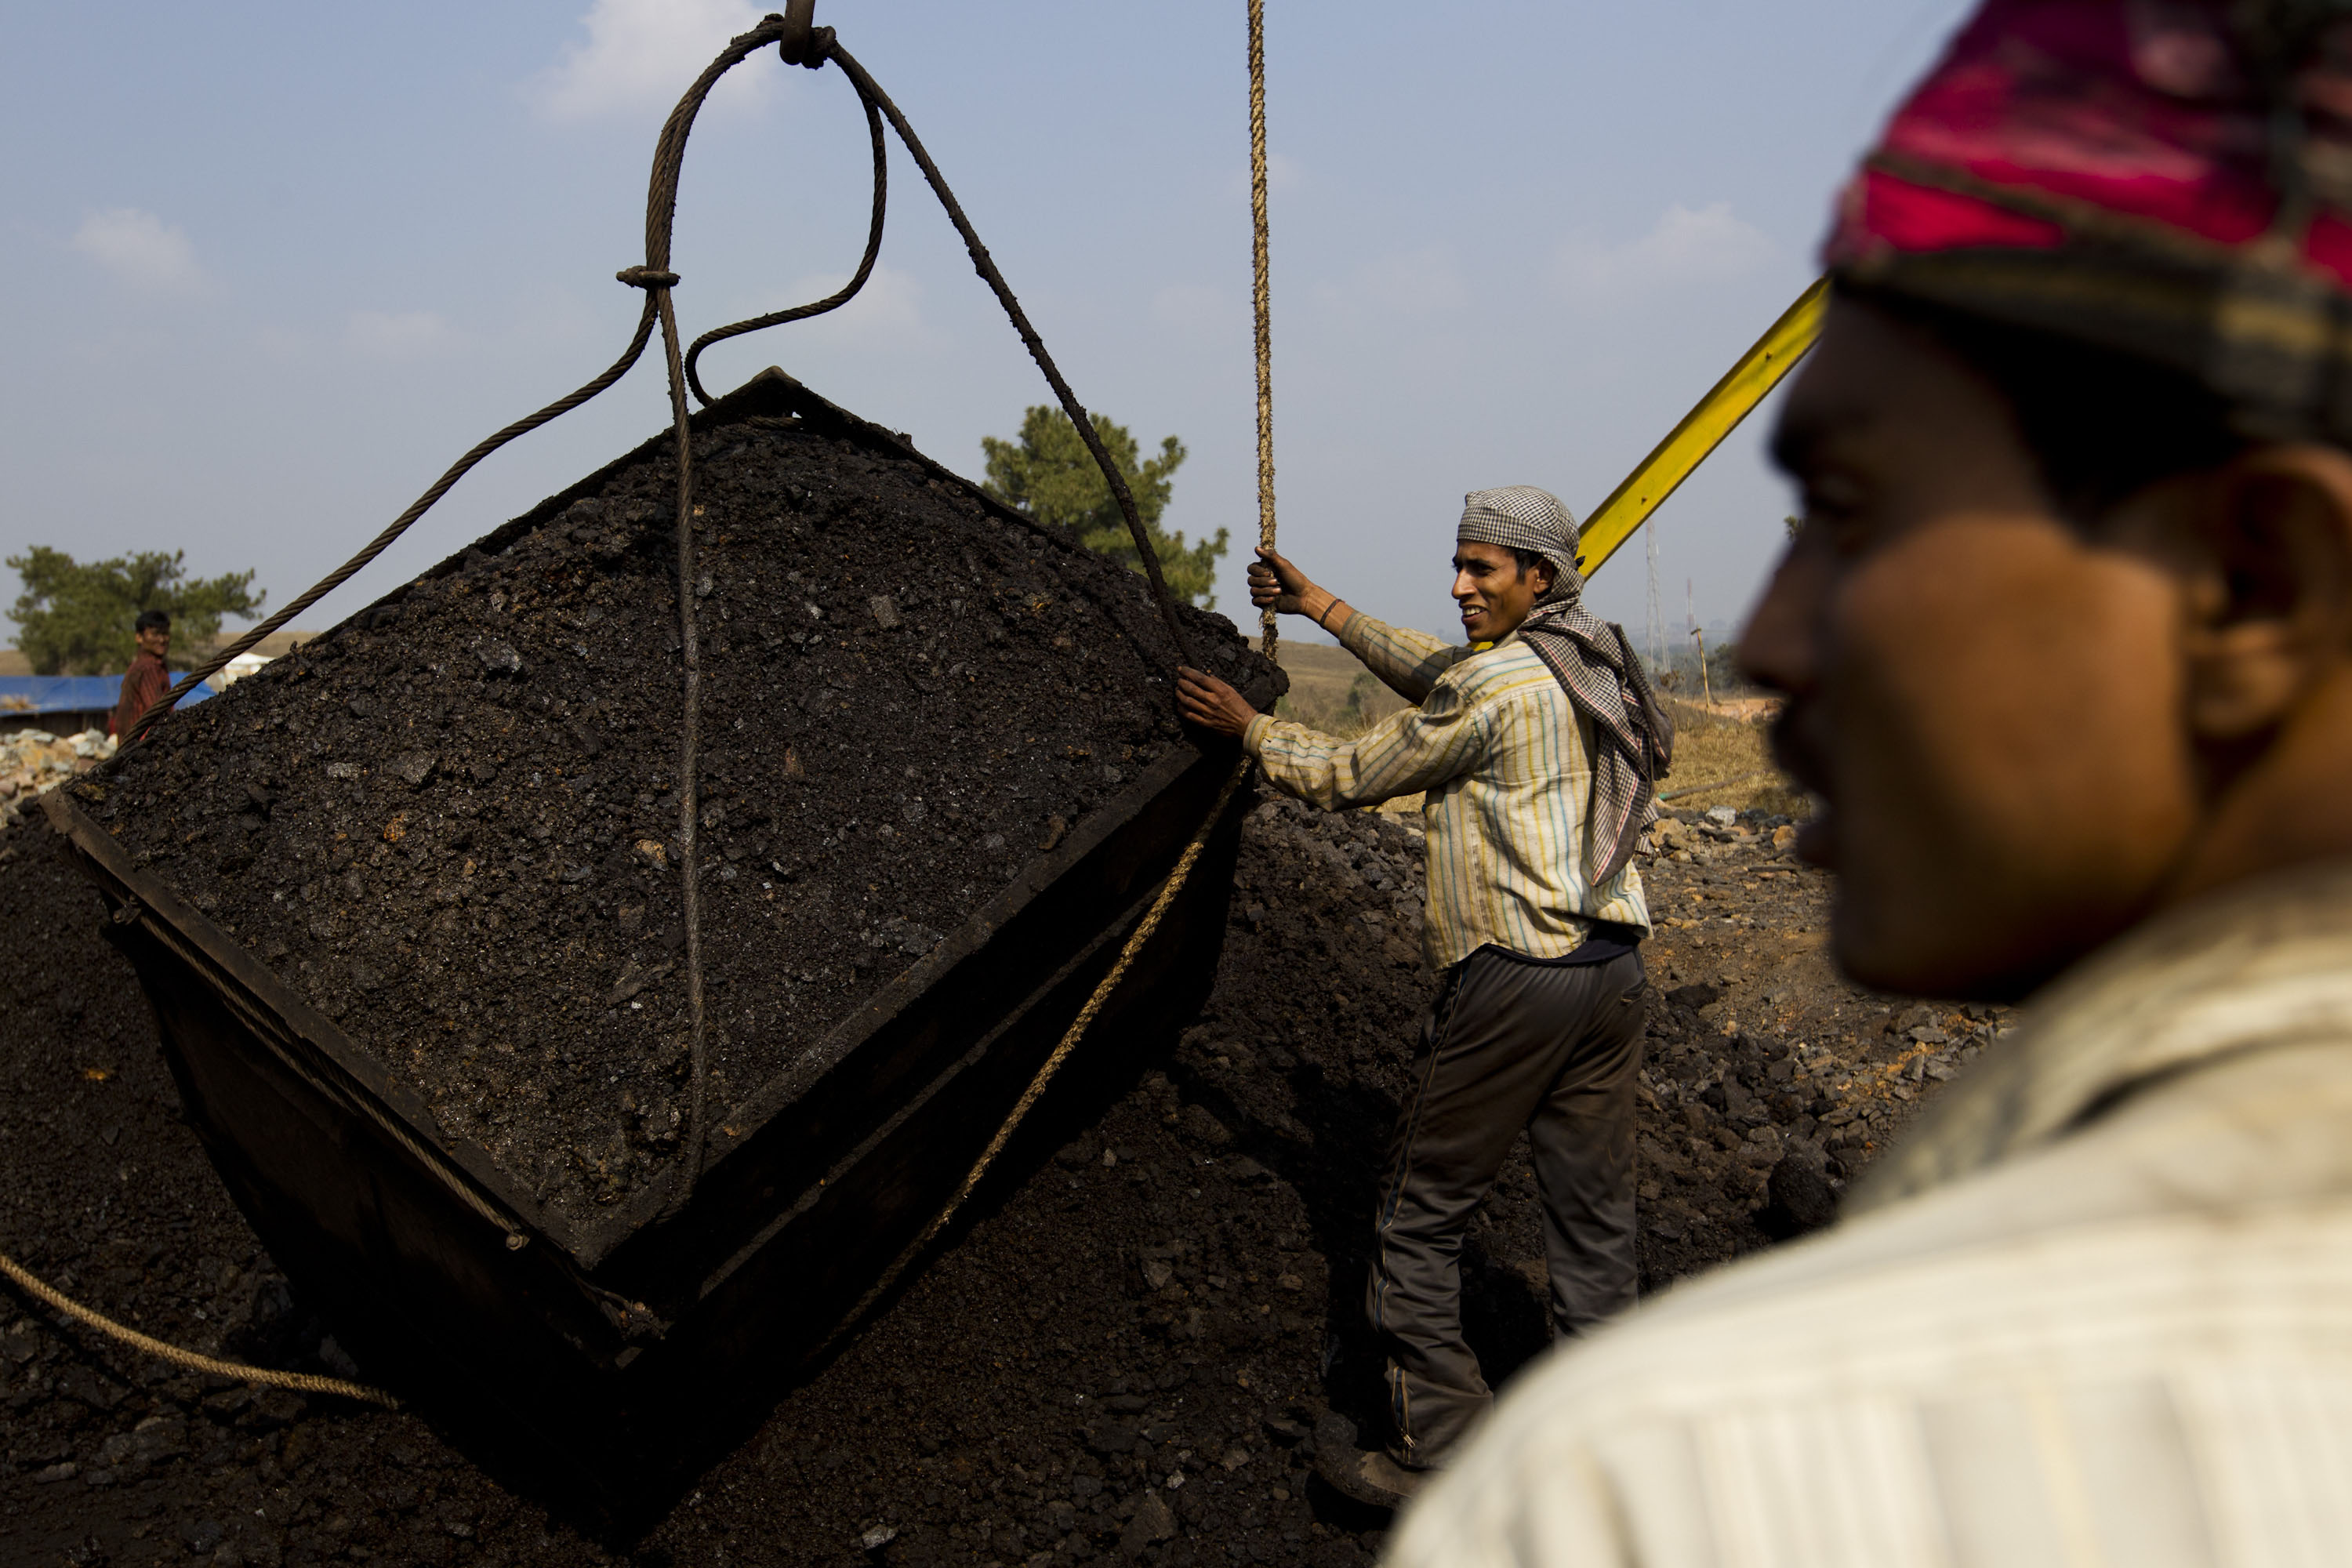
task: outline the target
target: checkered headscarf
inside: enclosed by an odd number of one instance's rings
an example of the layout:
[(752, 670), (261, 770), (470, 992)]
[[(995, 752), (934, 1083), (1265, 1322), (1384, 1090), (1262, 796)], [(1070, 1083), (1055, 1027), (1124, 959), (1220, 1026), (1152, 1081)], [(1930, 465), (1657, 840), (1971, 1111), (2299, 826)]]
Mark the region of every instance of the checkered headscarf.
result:
[(1601, 621), (1580, 605), (1584, 579), (1577, 567), (1578, 523), (1555, 495), (1524, 485), (1468, 493), (1456, 541), (1486, 543), (1538, 553), (1555, 568), (1555, 584), (1517, 630), (1551, 669), (1575, 707), (1591, 721), (1595, 741), (1591, 795), (1587, 811), (1588, 858), (1596, 884), (1614, 879), (1631, 858), (1640, 835), (1658, 819), (1654, 784), (1670, 765), (1674, 726), (1652, 691), (1622, 626)]

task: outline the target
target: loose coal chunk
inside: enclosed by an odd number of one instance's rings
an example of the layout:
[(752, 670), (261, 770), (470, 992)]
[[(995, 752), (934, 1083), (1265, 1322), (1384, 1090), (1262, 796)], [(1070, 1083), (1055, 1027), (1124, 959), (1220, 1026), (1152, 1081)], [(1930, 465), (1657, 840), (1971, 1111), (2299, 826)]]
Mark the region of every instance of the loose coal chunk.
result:
[[(478, 1142), (543, 1201), (576, 1215), (646, 1185), (681, 1142), (689, 1047), (681, 874), (682, 647), (676, 584), (675, 469), (665, 437), (174, 723), (165, 737), (97, 773), (79, 798), (130, 851), (417, 1088), (446, 1130)], [(1171, 702), (1174, 654), (1139, 575), (1006, 512), (887, 440), (764, 413), (718, 424), (695, 437), (696, 607), (703, 675), (698, 811), (711, 1104), (724, 1110), (805, 1049), (1181, 742)], [(1223, 617), (1185, 610), (1193, 652), (1239, 681), (1268, 670)]]

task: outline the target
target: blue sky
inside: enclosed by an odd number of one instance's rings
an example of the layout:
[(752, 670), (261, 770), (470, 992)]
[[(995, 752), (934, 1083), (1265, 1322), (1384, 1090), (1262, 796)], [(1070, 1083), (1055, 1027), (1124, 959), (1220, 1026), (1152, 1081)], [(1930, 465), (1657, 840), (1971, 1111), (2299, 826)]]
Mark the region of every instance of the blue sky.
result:
[[(638, 258), (651, 138), (684, 83), (762, 7), (727, 0), (509, 0), (497, 5), (38, 5), (10, 0), (0, 71), (0, 214), (24, 300), (0, 363), (0, 554), (47, 542), (85, 557), (181, 547), (200, 574), (257, 566), (275, 605), (339, 563), (479, 437), (585, 380), (618, 353), (638, 301), (610, 275)], [(1268, 0), (1278, 493), (1285, 551), (1371, 614), (1450, 631), (1444, 563), (1465, 489), (1530, 482), (1589, 510), (1802, 288), (1832, 194), (1890, 106), (1967, 9), (1954, 0), (1650, 0), (1637, 6), (1462, 1), (1444, 6)], [(1240, 569), (1255, 526), (1243, 5), (829, 3), (819, 13), (908, 112), (1082, 398), (1154, 443), (1173, 432), (1190, 447), (1168, 522), (1191, 532), (1234, 530), (1218, 607), (1245, 619)], [(1008, 435), (1045, 390), (904, 153), (894, 145), (892, 219), (876, 283), (838, 317), (737, 341), (705, 357), (714, 389), (772, 363), (975, 477), (982, 435)], [(856, 262), (866, 214), (863, 121), (839, 73), (789, 69), (766, 54), (739, 68), (703, 118), (688, 155), (675, 258), (688, 332), (826, 292)], [(652, 355), (604, 398), (494, 456), (378, 563), (302, 620), (324, 626), (659, 427), (667, 401)], [(1669, 622), (1736, 618), (1769, 567), (1789, 498), (1759, 456), (1768, 407), (1660, 513), (1661, 598)], [(1594, 606), (1642, 633), (1646, 574), (1634, 547), (1595, 580)]]

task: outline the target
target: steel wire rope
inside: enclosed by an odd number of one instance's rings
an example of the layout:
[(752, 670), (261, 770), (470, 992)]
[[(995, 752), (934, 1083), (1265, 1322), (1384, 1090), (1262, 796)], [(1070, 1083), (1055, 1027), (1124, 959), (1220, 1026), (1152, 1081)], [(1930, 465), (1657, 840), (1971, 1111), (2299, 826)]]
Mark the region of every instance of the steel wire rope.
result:
[(370, 563), (402, 535), (476, 465), (506, 444), (593, 398), (622, 377), (643, 352), (657, 316), (649, 299), (629, 345), (620, 359), (600, 375), (571, 394), (489, 436), (459, 458), (432, 486), (362, 550), (276, 614), (263, 620), (182, 679), (148, 707), (120, 742), (124, 751), (144, 741), (153, 725), (195, 687), (277, 631)]
[[(933, 159), (902, 111), (855, 57), (838, 44), (832, 28), (809, 26), (814, 0), (793, 0), (780, 47), (787, 60), (814, 69), (831, 60), (855, 86), (870, 116), (877, 106), (911, 155), (963, 242), (977, 274), (991, 289), (1102, 474), (1136, 548), (1157, 609), (1181, 662), (1195, 661), (1158, 556), (1129, 487), (1096, 429)], [(883, 162), (877, 131), (875, 209), (866, 259), (851, 286), (821, 305), (827, 310), (845, 302), (863, 285), (881, 234), (885, 204)], [(694, 345), (694, 352), (728, 338), (818, 313), (818, 307), (803, 307), (736, 322), (704, 334)]]

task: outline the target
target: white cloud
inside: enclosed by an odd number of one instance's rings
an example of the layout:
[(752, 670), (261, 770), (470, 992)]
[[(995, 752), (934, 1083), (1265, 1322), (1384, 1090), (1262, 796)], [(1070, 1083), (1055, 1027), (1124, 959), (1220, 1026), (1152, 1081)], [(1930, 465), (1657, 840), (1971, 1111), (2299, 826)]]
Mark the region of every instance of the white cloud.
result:
[[(596, 0), (582, 21), (587, 38), (566, 46), (558, 62), (539, 74), (526, 88), (527, 95), (543, 115), (556, 121), (576, 121), (607, 114), (668, 110), (730, 38), (759, 24), (764, 9), (750, 0)], [(774, 90), (782, 68), (771, 50), (741, 62), (714, 88), (710, 103), (740, 105), (764, 99)]]
[(362, 356), (405, 363), (447, 354), (462, 345), (462, 336), (436, 312), (419, 310), (395, 313), (373, 310), (355, 311), (347, 321), (345, 336), (349, 347)]
[(140, 289), (169, 294), (198, 291), (206, 281), (185, 233), (152, 214), (126, 206), (94, 214), (84, 220), (71, 238), (71, 248), (90, 258), (122, 283)]
[(1376, 313), (1394, 317), (1423, 316), (1458, 310), (1467, 302), (1468, 292), (1451, 247), (1440, 245), (1374, 258), (1341, 279), (1318, 281), (1308, 290), (1310, 300), (1319, 310), (1347, 315)]
[(1745, 276), (1775, 260), (1780, 249), (1768, 235), (1733, 215), (1727, 203), (1716, 203), (1696, 210), (1673, 204), (1645, 236), (1615, 247), (1580, 237), (1565, 241), (1556, 249), (1552, 271), (1555, 287), (1569, 300), (1581, 301), (1612, 298), (1661, 286), (1727, 281)]

